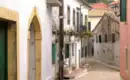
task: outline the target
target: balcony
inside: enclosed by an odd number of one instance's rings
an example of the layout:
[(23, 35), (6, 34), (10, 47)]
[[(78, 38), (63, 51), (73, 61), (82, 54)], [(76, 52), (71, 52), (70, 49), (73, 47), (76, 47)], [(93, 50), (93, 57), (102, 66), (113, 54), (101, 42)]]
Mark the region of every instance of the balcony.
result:
[(60, 0), (47, 0), (47, 4), (48, 4), (54, 7), (59, 6), (63, 5), (62, 4)]

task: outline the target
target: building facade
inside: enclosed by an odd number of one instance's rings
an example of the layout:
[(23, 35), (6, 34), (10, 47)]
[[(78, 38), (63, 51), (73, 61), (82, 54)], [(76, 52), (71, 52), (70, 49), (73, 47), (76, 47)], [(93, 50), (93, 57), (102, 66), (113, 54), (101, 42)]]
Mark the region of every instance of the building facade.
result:
[(0, 64), (0, 76), (1, 80), (52, 80), (52, 60), (51, 56), (52, 32), (52, 14), (51, 12), (52, 6), (57, 6), (61, 4), (57, 2), (59, 1), (53, 2), (53, 0), (40, 0), (42, 1), (36, 0), (1, 0), (0, 3), (0, 23), (1, 29), (0, 27), (1, 32), (0, 33), (1, 43), (0, 43), (2, 48), (1, 49), (1, 54), (0, 59), (1, 57)]
[(119, 49), (120, 43), (120, 35), (119, 28), (120, 30), (119, 25), (119, 21), (118, 19), (113, 12), (107, 12), (109, 13), (105, 13), (104, 15), (93, 31), (94, 35), (94, 53), (95, 51), (94, 55), (95, 59), (99, 60), (100, 61), (108, 64), (111, 65), (115, 66), (119, 68), (119, 66), (120, 62), (119, 64), (120, 47)]
[[(77, 68), (79, 68), (79, 66), (83, 60), (84, 59), (81, 59), (81, 39), (80, 37), (73, 34), (70, 35), (69, 32), (79, 33), (81, 27), (84, 26), (85, 26), (86, 30), (87, 28), (86, 24), (87, 26), (88, 11), (91, 7), (89, 6), (85, 0), (64, 0), (64, 16), (63, 14), (64, 22), (64, 47), (63, 51), (64, 55), (64, 65), (65, 63), (64, 67), (67, 68), (71, 69), (73, 65), (74, 66)], [(59, 27), (59, 8), (57, 7), (53, 7), (52, 11), (53, 15), (54, 26), (55, 24), (58, 31)], [(57, 50), (55, 55), (57, 55), (55, 60), (56, 64), (56, 65), (54, 64), (53, 68), (54, 74), (55, 74), (58, 68), (58, 55), (59, 49), (58, 51), (59, 45), (58, 47), (59, 43), (57, 42), (56, 44), (55, 41), (58, 37), (58, 34), (56, 37), (56, 33), (54, 37), (53, 35), (53, 40), (52, 42), (57, 45), (56, 47), (57, 49), (55, 50)], [(86, 45), (87, 47), (87, 36), (85, 40), (83, 37), (82, 41), (82, 45), (84, 49)], [(83, 52), (84, 58), (85, 56), (85, 50), (86, 49), (82, 50)]]
[(130, 58), (129, 52), (130, 48), (129, 50), (130, 43), (129, 39), (130, 40), (129, 36), (130, 36), (129, 32), (130, 34), (130, 26), (129, 28), (130, 24), (130, 17), (129, 19), (130, 15), (129, 16), (130, 12), (130, 9), (129, 11), (130, 5), (130, 1), (128, 0), (121, 1), (123, 0), (121, 0), (120, 3), (121, 7), (120, 8), (121, 12), (120, 16), (121, 14), (120, 18), (121, 16), (120, 21), (121, 19), (120, 26), (120, 46), (121, 44), (120, 49), (120, 70), (121, 68), (120, 72), (122, 80), (129, 80), (130, 78), (130, 62), (129, 64), (130, 59), (129, 56)]

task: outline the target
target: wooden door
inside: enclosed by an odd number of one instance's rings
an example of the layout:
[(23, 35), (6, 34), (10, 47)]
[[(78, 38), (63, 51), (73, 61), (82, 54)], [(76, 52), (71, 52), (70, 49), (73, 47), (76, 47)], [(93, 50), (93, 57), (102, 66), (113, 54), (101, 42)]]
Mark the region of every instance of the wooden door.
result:
[(30, 47), (29, 52), (29, 80), (36, 80), (36, 52), (35, 39), (35, 33), (34, 24), (31, 24), (30, 29), (30, 38), (29, 49)]
[(0, 22), (0, 80), (7, 80), (8, 79), (7, 72), (8, 74), (7, 65), (7, 26), (8, 26), (6, 22)]

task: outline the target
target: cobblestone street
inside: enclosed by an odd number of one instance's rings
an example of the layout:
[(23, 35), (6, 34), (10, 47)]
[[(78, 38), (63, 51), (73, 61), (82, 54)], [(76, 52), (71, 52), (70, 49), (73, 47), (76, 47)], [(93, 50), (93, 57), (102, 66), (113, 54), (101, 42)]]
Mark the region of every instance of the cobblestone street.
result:
[(88, 73), (81, 77), (77, 79), (73, 79), (76, 80), (120, 80), (120, 75), (119, 71), (117, 71), (107, 67), (108, 66), (105, 66), (100, 63), (95, 62), (95, 61), (90, 60), (88, 61), (91, 66), (89, 70), (88, 69)]

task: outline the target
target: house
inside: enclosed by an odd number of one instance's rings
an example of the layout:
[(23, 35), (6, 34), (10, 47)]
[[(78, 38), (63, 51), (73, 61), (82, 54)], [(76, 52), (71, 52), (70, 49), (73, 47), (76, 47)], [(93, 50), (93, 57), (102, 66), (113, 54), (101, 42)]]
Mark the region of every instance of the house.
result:
[(106, 12), (101, 19), (94, 29), (93, 31), (94, 35), (94, 55), (95, 59), (104, 63), (114, 66), (119, 68), (120, 62), (119, 64), (120, 60), (120, 56), (119, 58), (120, 54), (119, 55), (120, 51), (120, 47), (119, 49), (120, 43), (120, 34), (119, 21), (117, 17), (116, 17), (114, 13), (109, 11), (110, 12)]
[[(82, 49), (81, 51), (81, 36), (80, 38), (79, 35), (75, 35), (81, 32), (83, 30), (87, 31), (88, 15), (88, 10), (92, 7), (84, 0), (64, 0), (64, 17), (63, 15), (64, 21), (64, 47), (63, 51), (64, 55), (64, 63), (65, 63), (64, 67), (67, 68), (67, 66), (70, 70), (71, 69), (73, 65), (74, 66), (77, 68), (81, 67), (80, 66), (82, 61), (83, 61), (83, 57), (85, 57), (85, 48), (87, 45), (87, 37), (85, 38), (86, 39), (82, 38)], [(54, 45), (55, 43), (55, 45), (57, 49), (56, 48), (56, 53), (53, 52), (51, 53), (56, 55), (55, 64), (53, 66), (54, 76), (55, 74), (55, 72), (59, 70), (57, 70), (58, 68), (58, 57), (59, 49), (58, 51), (59, 45), (58, 47), (59, 43), (57, 39), (59, 34), (52, 34), (54, 35), (53, 38), (53, 42), (52, 40), (53, 44), (51, 45)], [(54, 27), (58, 30), (55, 32), (58, 32), (59, 28), (59, 8), (57, 7), (53, 7), (52, 12), (54, 24), (57, 27)], [(83, 51), (83, 54), (81, 59), (81, 52), (82, 51)], [(55, 42), (56, 41), (58, 42)]]
[(1, 0), (0, 3), (0, 29), (0, 47), (1, 45), (0, 52), (1, 50), (0, 57), (0, 80), (52, 80), (52, 73), (51, 48), (52, 40), (51, 42), (52, 36), (52, 20), (51, 22), (52, 17), (51, 12), (52, 6), (59, 6), (61, 5), (60, 1), (56, 0), (53, 2), (55, 0), (5, 0)]
[(130, 15), (129, 16), (130, 12), (130, 8), (129, 10), (130, 6), (130, 1), (128, 0), (120, 0), (120, 6), (121, 4), (120, 11), (120, 22), (121, 20), (120, 25), (120, 69), (121, 79), (124, 80), (129, 80), (130, 78), (130, 67), (129, 69), (130, 65), (130, 62), (129, 64), (130, 58), (129, 52), (130, 48), (129, 50), (130, 43), (129, 39), (130, 41), (129, 35), (130, 37), (129, 31), (130, 33), (130, 27), (129, 29), (130, 23), (130, 17), (129, 19)]
[(109, 9), (108, 5), (101, 2), (99, 3), (95, 3), (91, 4), (92, 8), (89, 12), (89, 22), (91, 22), (91, 32), (93, 30), (100, 20), (104, 14), (104, 13), (108, 11)]

